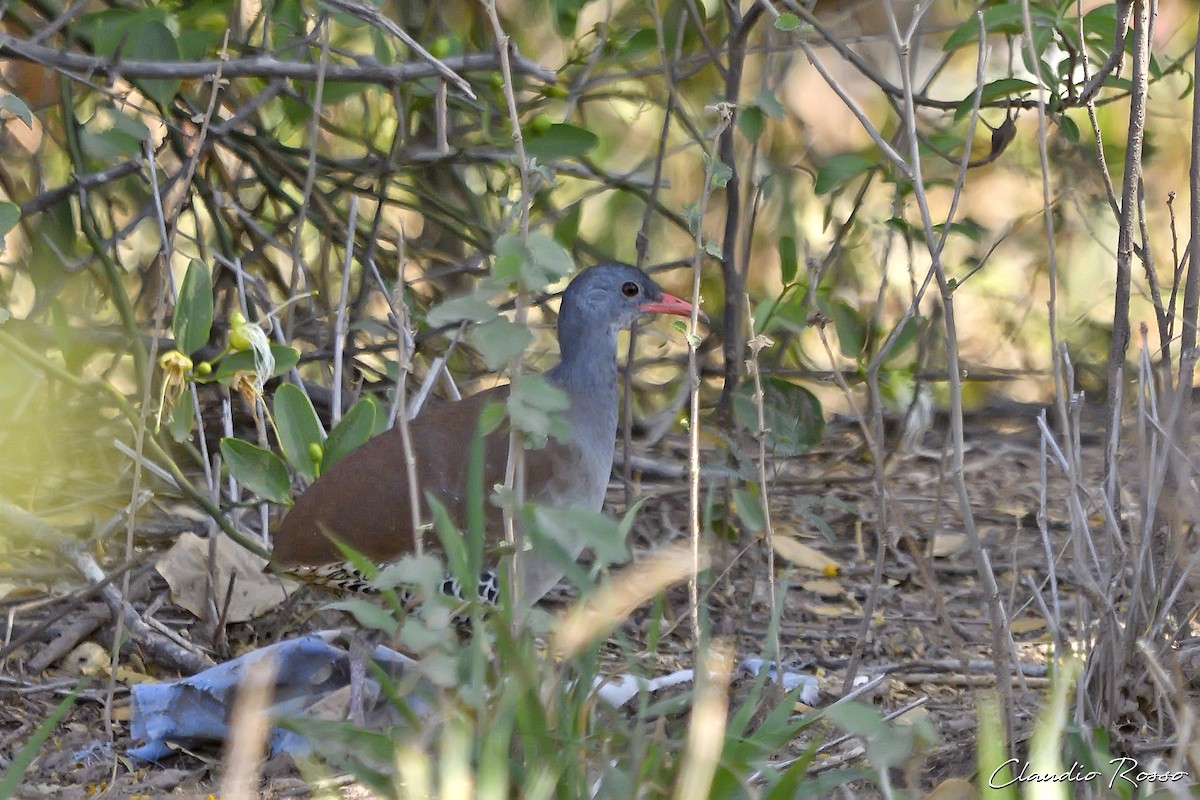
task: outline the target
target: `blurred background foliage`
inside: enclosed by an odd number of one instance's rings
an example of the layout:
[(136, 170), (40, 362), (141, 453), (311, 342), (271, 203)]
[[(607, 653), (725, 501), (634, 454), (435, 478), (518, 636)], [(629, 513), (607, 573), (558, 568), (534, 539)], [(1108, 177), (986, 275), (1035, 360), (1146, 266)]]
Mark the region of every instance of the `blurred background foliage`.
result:
[[(505, 91), (511, 89), (528, 164), (530, 230), (567, 251), (576, 267), (613, 257), (656, 270), (701, 264), (700, 290), (714, 333), (702, 344), (704, 405), (726, 420), (745, 355), (747, 294), (757, 329), (776, 340), (761, 356), (778, 404), (816, 418), (797, 433), (802, 447), (818, 436), (822, 417), (846, 404), (830, 378), (836, 371), (857, 387), (887, 335), (902, 326), (882, 365), (883, 396), (901, 411), (923, 384), (942, 397), (945, 338), (933, 292), (905, 317), (930, 263), (911, 182), (885, 160), (836, 86), (900, 153), (908, 154), (892, 21), (905, 31), (914, 4), (850, 0), (794, 5), (708, 0), (498, 2), (498, 18), (511, 43), (511, 83), (507, 82), (485, 5), (471, 0), (361, 4), (346, 0), (24, 1), (5, 4), (0, 20), (0, 224), (7, 233), (0, 272), (3, 495), (66, 525), (127, 503), (131, 456), (112, 450), (112, 440), (136, 447), (130, 410), (152, 417), (164, 398), (169, 431), (186, 443), (196, 412), (212, 436), (257, 426), (259, 443), (268, 443), (262, 419), (238, 419), (237, 394), (264, 390), (221, 368), (235, 311), (299, 359), (293, 375), (327, 424), (364, 394), (376, 397), (375, 429), (386, 420), (405, 356), (404, 311), (414, 329), (412, 370), (418, 380), (444, 355), (468, 393), (495, 380), (471, 339), (426, 322), (426, 313), (488, 272), (498, 244), (520, 228), (523, 197)], [(924, 5), (912, 42), (921, 174), (935, 223), (958, 204), (942, 257), (954, 284), (966, 398), (977, 407), (1003, 397), (1040, 401), (1049, 393), (1048, 259), (1057, 258), (1060, 337), (1069, 344), (1085, 388), (1100, 389), (1112, 318), (1116, 225), (1104, 178), (1119, 184), (1128, 109), (1128, 69), (1110, 72), (1094, 97), (1100, 149), (1080, 92), (1119, 40), (1119, 6), (1094, 0), (1031, 2), (1036, 63), (1023, 51), (1021, 3), (940, 1)], [(1182, 246), (1172, 233), (1172, 197), (1186, 186), (1195, 3), (1164, 3), (1157, 12), (1146, 137), (1144, 200), (1153, 269), (1169, 288)], [(677, 379), (682, 336), (638, 335), (635, 418), (673, 420), (684, 404)], [(207, 271), (214, 312), (209, 334), (171, 374), (156, 358), (177, 348), (177, 288), (193, 263)], [(553, 300), (538, 292), (529, 362), (540, 369), (552, 361)], [(1041, 174), (1034, 90), (1047, 88), (1049, 171)], [(1135, 274), (1134, 320), (1157, 330), (1146, 271)], [(962, 193), (955, 191), (977, 97), (980, 108)], [(344, 370), (334, 366), (339, 308), (348, 319)], [(690, 274), (682, 269), (657, 275), (669, 290), (688, 295)], [(1056, 238), (1053, 252), (1044, 240), (1043, 176)], [(192, 437), (197, 469), (217, 449)], [(722, 125), (720, 103), (735, 104), (733, 124)], [(566, 281), (556, 274), (543, 281), (551, 297)], [(813, 321), (830, 323), (827, 350)], [(337, 374), (344, 399), (328, 390)]]

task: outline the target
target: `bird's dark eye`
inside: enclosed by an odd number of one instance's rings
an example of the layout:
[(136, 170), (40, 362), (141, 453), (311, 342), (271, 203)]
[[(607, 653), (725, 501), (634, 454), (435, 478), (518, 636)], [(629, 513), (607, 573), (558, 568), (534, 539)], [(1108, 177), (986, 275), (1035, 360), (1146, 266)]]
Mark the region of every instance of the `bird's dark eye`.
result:
[(621, 290), (624, 296), (631, 298), (637, 296), (641, 290), (638, 284), (632, 281), (628, 281), (622, 285)]

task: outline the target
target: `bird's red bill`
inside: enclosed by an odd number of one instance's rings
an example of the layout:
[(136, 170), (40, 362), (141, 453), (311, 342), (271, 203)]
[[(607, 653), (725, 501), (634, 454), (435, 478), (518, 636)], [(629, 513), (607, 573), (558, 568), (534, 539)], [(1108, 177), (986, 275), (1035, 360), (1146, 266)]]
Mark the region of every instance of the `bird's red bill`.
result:
[[(640, 310), (645, 313), (658, 313), (689, 317), (693, 309), (692, 304), (678, 297), (664, 292), (660, 301), (644, 303), (639, 306)], [(698, 311), (698, 317), (707, 323), (707, 317), (703, 311)]]

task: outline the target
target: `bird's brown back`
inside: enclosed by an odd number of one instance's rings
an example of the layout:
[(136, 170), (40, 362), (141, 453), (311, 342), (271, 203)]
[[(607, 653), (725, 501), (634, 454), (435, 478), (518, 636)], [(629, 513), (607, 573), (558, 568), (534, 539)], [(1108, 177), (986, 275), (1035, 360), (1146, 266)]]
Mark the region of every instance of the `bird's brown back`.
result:
[[(397, 427), (378, 435), (334, 465), (301, 494), (276, 531), (272, 562), (284, 568), (333, 564), (345, 561), (331, 535), (378, 563), (391, 562), (414, 550), (410, 496), (401, 432)], [(446, 507), (456, 524), (464, 524), (471, 446), (482, 410), (487, 404), (507, 401), (510, 387), (502, 386), (424, 411), (409, 424), (421, 500), (421, 520), (431, 520), (424, 493), (430, 492)], [(578, 447), (551, 439), (546, 448), (525, 452), (527, 498), (551, 505), (564, 506), (581, 502), (583, 470)], [(507, 462), (508, 428), (504, 425), (485, 438), (484, 497), (490, 496), (492, 487), (503, 482)], [(488, 538), (499, 540), (501, 511), (490, 503), (486, 504)], [(426, 531), (424, 544), (436, 548), (436, 536)]]

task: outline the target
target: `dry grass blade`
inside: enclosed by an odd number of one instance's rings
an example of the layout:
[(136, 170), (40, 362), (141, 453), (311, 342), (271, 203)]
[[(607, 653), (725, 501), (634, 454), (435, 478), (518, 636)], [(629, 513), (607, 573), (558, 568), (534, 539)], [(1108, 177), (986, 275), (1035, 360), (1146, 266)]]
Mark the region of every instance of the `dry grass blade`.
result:
[(728, 692), (734, 659), (733, 649), (727, 642), (716, 642), (705, 655), (703, 663), (704, 672), (699, 676), (686, 749), (674, 795), (675, 800), (709, 797), (713, 779), (723, 748), (727, 718)]
[[(559, 625), (556, 637), (556, 651), (564, 657), (572, 657), (588, 643), (609, 634), (636, 608), (668, 588), (694, 576), (691, 545), (686, 544), (665, 548), (622, 570), (607, 581), (593, 597), (581, 601), (567, 613)], [(704, 548), (700, 555), (700, 569), (708, 568), (711, 554)]]
[(227, 766), (223, 779), (219, 796), (231, 800), (248, 800), (259, 796), (258, 787), (261, 767), (271, 726), (267, 710), (272, 701), (274, 684), (278, 666), (276, 660), (269, 654), (247, 665), (231, 715), (229, 729), (232, 733), (226, 744), (225, 762)]

